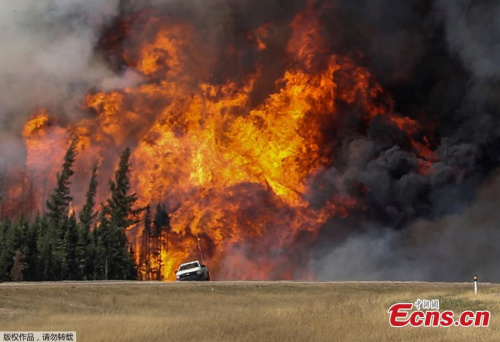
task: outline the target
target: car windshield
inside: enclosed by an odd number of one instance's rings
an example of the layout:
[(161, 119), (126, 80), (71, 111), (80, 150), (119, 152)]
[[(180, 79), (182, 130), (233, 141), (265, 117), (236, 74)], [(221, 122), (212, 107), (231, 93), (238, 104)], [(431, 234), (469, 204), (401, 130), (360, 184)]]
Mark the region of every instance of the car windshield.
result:
[(199, 267), (199, 264), (197, 262), (193, 262), (193, 263), (186, 264), (181, 266), (179, 269), (179, 271), (187, 270), (190, 269), (194, 268)]

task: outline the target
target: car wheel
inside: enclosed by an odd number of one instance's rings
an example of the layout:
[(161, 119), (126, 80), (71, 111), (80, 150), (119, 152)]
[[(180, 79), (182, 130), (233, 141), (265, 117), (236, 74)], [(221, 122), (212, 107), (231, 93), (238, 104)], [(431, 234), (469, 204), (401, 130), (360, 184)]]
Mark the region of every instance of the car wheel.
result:
[(206, 281), (210, 281), (210, 275), (207, 271), (207, 276)]

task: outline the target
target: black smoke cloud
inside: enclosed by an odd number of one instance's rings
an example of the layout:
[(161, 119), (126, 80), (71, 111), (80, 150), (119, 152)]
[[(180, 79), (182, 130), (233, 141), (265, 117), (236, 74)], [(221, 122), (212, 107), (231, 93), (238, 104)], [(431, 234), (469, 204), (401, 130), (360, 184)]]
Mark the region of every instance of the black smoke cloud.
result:
[(323, 17), (335, 18), (328, 31), (335, 50), (348, 51), (354, 46), (366, 55), (366, 63), (386, 90), (392, 94), (397, 112), (421, 122), (439, 161), (433, 164), (429, 176), (415, 173), (416, 156), (397, 134), (393, 134), (383, 123), (375, 121), (368, 129), (368, 139), (352, 134), (339, 142), (339, 162), (311, 181), (311, 199), (329, 198), (329, 194), (316, 195), (317, 184), (332, 184), (322, 188), (354, 194), (360, 183), (367, 188), (367, 195), (357, 196), (366, 203), (368, 209), (345, 220), (336, 220), (325, 226), (310, 265), (322, 279), (467, 280), (477, 271), (486, 280), (499, 281), (500, 273), (493, 262), (499, 257), (495, 247), (499, 242), (495, 206), (498, 202), (498, 176), (487, 178), (498, 166), (500, 137), (498, 56), (500, 44), (500, 32), (497, 18), (500, 13), (500, 4), (492, 1), (404, 1), (337, 1)]
[(355, 232), (347, 235), (345, 239), (318, 256), (311, 258), (310, 265), (316, 272), (319, 279), (328, 280), (408, 280), (431, 281), (470, 281), (473, 275), (478, 275), (481, 281), (500, 282), (497, 263), (500, 253), (498, 246), (500, 239), (498, 204), (498, 194), (500, 190), (500, 177), (496, 171), (482, 186), (473, 202), (464, 209), (437, 219), (417, 219), (402, 230), (397, 231), (383, 226), (373, 226), (363, 233)]
[[(494, 1), (366, 0), (327, 0), (312, 2), (324, 27), (321, 33), (327, 43), (326, 54), (353, 55), (358, 63), (368, 68), (394, 101), (396, 111), (421, 123), (423, 128), (413, 139), (421, 139), (425, 135), (438, 158), (429, 175), (418, 174), (418, 157), (402, 133), (383, 118), (374, 120), (366, 128), (359, 120), (359, 108), (339, 103), (342, 113), (335, 124), (324, 130), (335, 153), (334, 164), (311, 178), (308, 198), (313, 205), (320, 206), (333, 196), (339, 194), (358, 198), (365, 206), (345, 219), (337, 219), (326, 224), (312, 253), (311, 266), (323, 279), (426, 279), (459, 280), (468, 275), (479, 261), (492, 280), (500, 278), (491, 261), (495, 254), (489, 244), (498, 239), (490, 206), (483, 208), (484, 198), (475, 194), (498, 166), (500, 158), (500, 66), (498, 62), (500, 55), (500, 4)], [(275, 88), (274, 82), (287, 65), (281, 57), (290, 31), (287, 27), (297, 11), (307, 5), (307, 0), (151, 0), (142, 2), (98, 0), (45, 1), (23, 0), (1, 5), (0, 17), (2, 36), (0, 46), (5, 56), (0, 62), (0, 82), (1, 158), (8, 160), (19, 158), (23, 152), (18, 133), (30, 112), (39, 105), (53, 108), (62, 119), (70, 121), (86, 114), (78, 112), (76, 105), (90, 88), (120, 88), (140, 81), (140, 77), (109, 55), (118, 55), (121, 48), (137, 43), (125, 35), (109, 49), (103, 48), (103, 36), (112, 31), (122, 17), (146, 10), (169, 15), (174, 20), (188, 20), (196, 26), (203, 41), (219, 50), (212, 82), (222, 81), (230, 77), (236, 80), (254, 72), (257, 62), (263, 64), (263, 78), (252, 98), (257, 103)], [(258, 55), (247, 37), (256, 27), (272, 21), (268, 52)], [(226, 54), (221, 47), (231, 44), (242, 52), (238, 60)], [(468, 218), (479, 210), (490, 219), (480, 223)], [(441, 265), (429, 261), (437, 255), (448, 261)], [(468, 242), (471, 254), (460, 253), (461, 247)], [(343, 260), (356, 260), (343, 269)], [(491, 194), (489, 201), (496, 202), (495, 194)]]

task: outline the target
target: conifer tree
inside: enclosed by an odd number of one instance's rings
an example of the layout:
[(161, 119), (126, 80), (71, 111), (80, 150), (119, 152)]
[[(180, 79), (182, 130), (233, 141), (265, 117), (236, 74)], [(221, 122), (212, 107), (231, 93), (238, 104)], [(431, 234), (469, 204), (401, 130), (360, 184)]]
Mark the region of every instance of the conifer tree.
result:
[[(44, 258), (46, 258), (46, 262), (51, 261), (51, 264), (48, 270), (48, 274), (49, 280), (62, 280), (67, 276), (69, 271), (68, 266), (65, 260), (67, 252), (64, 246), (64, 241), (69, 220), (68, 216), (70, 205), (72, 198), (70, 195), (70, 179), (74, 172), (72, 168), (75, 160), (76, 155), (77, 139), (74, 137), (65, 155), (61, 172), (57, 174), (57, 184), (55, 190), (47, 201), (48, 232), (44, 238)], [(45, 253), (51, 253), (50, 256)]]
[(87, 251), (87, 258), (88, 262), (87, 265), (88, 267), (85, 272), (87, 280), (94, 280), (98, 279), (98, 241), (97, 239), (98, 235), (98, 231), (97, 227), (93, 227), (95, 228), (90, 232), (90, 237), (88, 246)]
[(132, 258), (126, 235), (126, 229), (139, 222), (138, 217), (142, 210), (133, 208), (138, 198), (135, 193), (129, 194), (130, 188), (129, 174), (130, 172), (130, 165), (129, 161), (131, 153), (129, 148), (126, 148), (121, 155), (118, 168), (113, 178), (110, 182), (110, 197), (105, 205), (101, 216), (98, 235), (98, 249), (101, 271), (105, 279), (129, 279), (137, 277), (134, 271), (134, 261)]
[(164, 236), (168, 234), (168, 229), (170, 225), (170, 219), (165, 207), (159, 203), (157, 205), (156, 212), (153, 224), (153, 235), (156, 240), (156, 250), (154, 251), (155, 257), (158, 266), (155, 271), (156, 275), (155, 276), (157, 280), (161, 280), (161, 269), (163, 265), (162, 255), (164, 242)]
[(78, 235), (77, 224), (76, 219), (74, 213), (68, 219), (66, 224), (66, 228), (63, 247), (64, 251), (64, 269), (67, 270), (64, 279), (75, 280), (80, 280), (80, 269), (78, 259), (77, 251)]
[(165, 206), (158, 203), (156, 208), (156, 212), (154, 220), (154, 235), (157, 237), (161, 236), (165, 229), (167, 229), (170, 225), (170, 219), (167, 211), (166, 210)]
[(54, 239), (49, 230), (49, 220), (47, 215), (43, 215), (39, 221), (38, 234), (38, 240), (37, 242), (39, 254), (38, 263), (38, 279), (45, 281), (50, 280), (54, 280), (55, 277), (53, 269), (54, 265), (53, 256), (53, 247)]
[[(13, 280), (18, 281), (22, 281), (22, 271), (25, 267), (25, 257), (22, 253), (23, 242), (24, 240), (24, 235), (27, 229), (26, 227), (27, 222), (23, 214), (21, 217), (11, 224), (8, 224), (4, 233), (5, 236), (4, 243), (0, 252), (0, 281), (8, 281)], [(14, 265), (16, 270), (13, 271)]]
[(13, 264), (10, 273), (10, 280), (12, 281), (19, 282), (24, 280), (23, 277), (23, 273), (26, 267), (25, 255), (18, 249), (17, 251), (16, 249), (13, 259)]
[(96, 276), (95, 279), (101, 279), (108, 280), (110, 265), (111, 261), (110, 258), (112, 251), (112, 237), (109, 219), (109, 206), (103, 205), (100, 215), (98, 227), (95, 231), (96, 243), (96, 259), (95, 272)]
[(5, 222), (2, 226), (2, 237), (0, 253), (0, 281), (11, 281), (11, 271), (13, 264), (15, 253), (17, 248), (18, 236), (15, 225), (8, 222)]
[(23, 214), (22, 214), (20, 218), (16, 221), (15, 228), (17, 231), (17, 241), (14, 259), (13, 264), (11, 271), (11, 281), (20, 281), (27, 280), (24, 275), (28, 266), (27, 263), (27, 255), (30, 254), (29, 247), (30, 224)]
[(151, 214), (150, 205), (147, 205), (145, 209), (144, 223), (144, 227), (141, 238), (142, 245), (141, 260), (141, 270), (143, 280), (151, 280), (151, 274), (150, 259), (151, 255), (150, 251), (152, 220)]
[(74, 137), (64, 157), (64, 161), (62, 167), (62, 171), (57, 174), (57, 184), (55, 190), (47, 201), (47, 206), (48, 210), (47, 215), (53, 224), (58, 225), (65, 221), (68, 215), (69, 208), (72, 198), (70, 195), (70, 179), (74, 172), (72, 168), (75, 160), (76, 155), (77, 139)]
[(114, 180), (110, 180), (110, 188), (111, 198), (106, 202), (110, 209), (110, 220), (112, 225), (123, 230), (139, 222), (138, 217), (142, 210), (143, 209), (135, 209), (134, 206), (137, 200), (137, 197), (135, 193), (129, 194), (130, 186), (129, 173), (130, 175), (130, 165), (129, 161), (131, 153), (130, 149), (127, 147), (121, 155), (118, 169), (115, 173)]
[(78, 246), (77, 251), (79, 268), (83, 279), (92, 279), (94, 275), (95, 251), (95, 243), (94, 238), (91, 233), (91, 229), (94, 221), (99, 213), (94, 211), (95, 203), (95, 195), (96, 197), (98, 183), (97, 178), (97, 172), (98, 168), (97, 163), (93, 167), (89, 186), (86, 195), (85, 203), (79, 215), (80, 221), (78, 227)]
[(41, 219), (38, 213), (34, 221), (31, 225), (26, 221), (25, 228), (25, 232), (23, 235), (23, 244), (22, 253), (24, 256), (25, 265), (22, 276), (23, 280), (30, 281), (34, 281), (38, 280), (39, 273), (38, 269), (39, 253), (38, 246), (39, 230)]

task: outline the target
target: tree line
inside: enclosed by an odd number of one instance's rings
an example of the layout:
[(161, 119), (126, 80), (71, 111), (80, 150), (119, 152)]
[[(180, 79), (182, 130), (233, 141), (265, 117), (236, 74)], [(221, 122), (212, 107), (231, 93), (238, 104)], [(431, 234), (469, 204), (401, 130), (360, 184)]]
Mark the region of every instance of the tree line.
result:
[[(65, 155), (61, 170), (57, 175), (56, 187), (46, 202), (46, 212), (37, 214), (34, 220), (29, 220), (23, 215), (14, 220), (4, 219), (0, 224), (0, 281), (39, 281), (84, 280), (145, 279), (161, 279), (162, 252), (163, 238), (169, 225), (169, 217), (164, 207), (158, 204), (154, 220), (149, 206), (142, 208), (136, 208), (137, 195), (130, 192), (130, 149), (126, 148), (120, 156), (119, 164), (113, 178), (109, 180), (109, 196), (97, 212), (95, 208), (98, 183), (97, 177), (98, 165), (93, 167), (83, 207), (77, 215), (71, 208), (72, 198), (70, 192), (71, 178), (74, 173), (73, 168), (77, 153), (77, 140), (73, 139)], [(141, 239), (141, 253), (138, 266), (135, 262), (135, 253), (126, 236), (126, 230), (140, 222), (140, 216), (144, 211), (143, 232)]]

